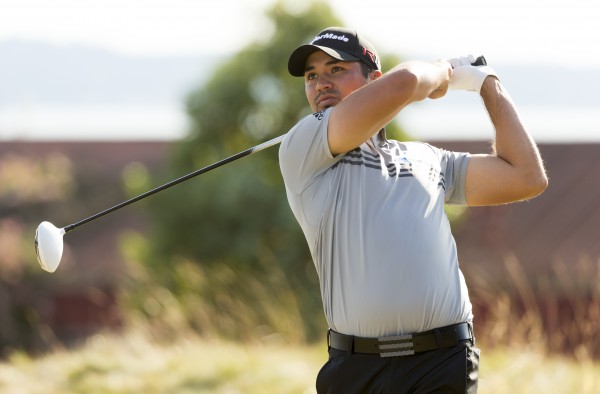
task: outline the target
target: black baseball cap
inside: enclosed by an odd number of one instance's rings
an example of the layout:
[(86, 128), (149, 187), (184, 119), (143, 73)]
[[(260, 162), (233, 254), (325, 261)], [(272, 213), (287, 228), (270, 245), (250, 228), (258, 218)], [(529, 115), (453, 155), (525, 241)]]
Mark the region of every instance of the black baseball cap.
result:
[(315, 51), (320, 50), (339, 60), (346, 61), (359, 61), (364, 63), (374, 70), (380, 70), (381, 68), (378, 54), (373, 46), (367, 41), (359, 36), (355, 30), (341, 27), (329, 27), (322, 31), (312, 40), (310, 44), (303, 45), (294, 50), (289, 59), (288, 64), (288, 70), (291, 75), (300, 77), (304, 75), (305, 67), (307, 58)]

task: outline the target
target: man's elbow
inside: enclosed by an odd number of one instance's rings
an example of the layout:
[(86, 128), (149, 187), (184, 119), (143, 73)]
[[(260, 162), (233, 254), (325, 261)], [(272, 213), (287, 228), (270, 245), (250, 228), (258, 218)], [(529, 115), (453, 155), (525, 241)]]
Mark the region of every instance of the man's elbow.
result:
[(534, 174), (531, 174), (525, 181), (523, 184), (523, 189), (524, 199), (530, 199), (540, 195), (547, 189), (549, 182), (547, 176), (543, 170), (542, 170)]

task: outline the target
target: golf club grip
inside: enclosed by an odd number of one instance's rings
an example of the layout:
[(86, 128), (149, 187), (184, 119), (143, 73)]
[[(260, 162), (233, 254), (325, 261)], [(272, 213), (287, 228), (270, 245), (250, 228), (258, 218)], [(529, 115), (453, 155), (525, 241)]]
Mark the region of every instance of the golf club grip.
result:
[(149, 196), (183, 182), (204, 173), (228, 163), (260, 151), (277, 144), (281, 143), (285, 135), (285, 134), (251, 148), (245, 150), (188, 174), (146, 192), (114, 206), (82, 220), (64, 227), (65, 234), (66, 233), (82, 225), (98, 218)]
[(482, 55), (476, 58), (475, 62), (471, 63), (472, 66), (483, 66), (487, 65), (487, 62), (484, 56)]

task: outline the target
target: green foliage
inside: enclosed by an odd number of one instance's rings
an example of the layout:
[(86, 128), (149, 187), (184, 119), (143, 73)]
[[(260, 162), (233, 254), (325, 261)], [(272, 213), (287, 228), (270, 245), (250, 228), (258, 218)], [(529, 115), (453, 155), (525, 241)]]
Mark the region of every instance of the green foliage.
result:
[[(290, 329), (303, 332), (309, 340), (323, 335), (324, 321), (316, 275), (304, 237), (288, 206), (278, 164), (277, 147), (258, 154), (232, 163), (161, 195), (151, 202), (156, 224), (148, 266), (170, 291), (181, 300), (200, 295), (202, 300), (191, 305), (231, 315), (229, 324), (221, 324), (221, 331), (239, 338), (249, 329), (240, 322), (249, 321), (281, 330), (281, 319), (290, 318), (295, 325), (299, 315), (304, 326)], [(206, 84), (191, 92), (187, 101), (187, 108), (192, 124), (189, 137), (178, 146), (173, 159), (173, 175), (178, 176), (196, 168), (200, 168), (286, 132), (302, 117), (310, 113), (304, 92), (302, 79), (291, 77), (287, 70), (287, 60), (292, 50), (300, 44), (308, 41), (319, 31), (328, 26), (342, 25), (325, 3), (313, 2), (300, 14), (289, 14), (284, 3), (278, 3), (267, 12), (274, 29), (270, 39), (252, 44), (218, 67)], [(207, 331), (207, 321), (195, 317), (197, 313), (189, 310), (190, 323), (200, 331)], [(247, 308), (218, 308), (225, 292), (230, 299), (226, 305), (237, 305), (240, 299), (247, 303)], [(193, 286), (183, 285), (181, 271), (185, 265), (185, 276), (204, 278)], [(260, 303), (270, 302), (280, 308), (280, 314), (269, 312)], [(234, 310), (255, 315), (256, 319), (234, 314)], [(288, 295), (291, 290), (295, 297), (276, 298), (278, 293)], [(263, 299), (256, 297), (261, 283)], [(231, 272), (227, 280), (223, 281), (223, 272)]]

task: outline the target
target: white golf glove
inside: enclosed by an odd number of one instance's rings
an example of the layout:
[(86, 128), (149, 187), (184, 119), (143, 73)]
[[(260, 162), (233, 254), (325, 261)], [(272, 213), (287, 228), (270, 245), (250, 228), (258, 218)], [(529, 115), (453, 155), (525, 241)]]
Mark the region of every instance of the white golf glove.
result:
[(472, 63), (476, 62), (476, 57), (472, 55), (469, 55), (446, 60), (453, 66), (453, 74), (449, 82), (449, 90), (459, 90), (474, 91), (480, 94), (481, 87), (486, 77), (491, 76), (497, 77), (497, 75), (493, 69), (487, 65), (479, 66), (473, 66)]

